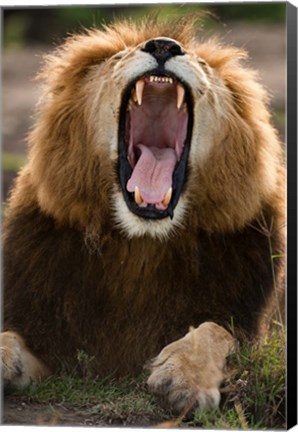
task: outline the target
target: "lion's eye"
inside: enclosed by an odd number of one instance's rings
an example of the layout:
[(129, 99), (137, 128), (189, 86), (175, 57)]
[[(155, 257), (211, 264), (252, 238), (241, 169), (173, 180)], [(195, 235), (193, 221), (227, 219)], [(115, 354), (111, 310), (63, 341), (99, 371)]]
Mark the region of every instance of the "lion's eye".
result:
[(121, 51), (117, 53), (113, 56), (110, 58), (113, 60), (119, 60), (125, 56), (128, 52), (128, 50), (125, 50)]
[(203, 66), (206, 66), (207, 64), (205, 60), (200, 57), (197, 57), (196, 59), (199, 64)]

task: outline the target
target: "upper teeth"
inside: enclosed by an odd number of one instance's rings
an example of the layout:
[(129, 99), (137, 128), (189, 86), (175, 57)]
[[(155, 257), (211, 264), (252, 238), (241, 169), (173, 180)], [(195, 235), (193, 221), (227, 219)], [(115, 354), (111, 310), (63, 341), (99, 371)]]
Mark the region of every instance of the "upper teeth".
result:
[[(142, 105), (143, 96), (143, 92), (145, 85), (145, 80), (143, 79), (139, 79), (136, 83), (134, 89), (132, 93), (132, 100), (140, 106)], [(179, 83), (176, 84), (177, 100), (177, 109), (179, 110), (181, 107), (184, 101), (185, 93), (184, 87)], [(169, 77), (157, 76), (150, 75), (149, 80), (151, 82), (155, 82), (162, 83), (173, 84), (174, 82), (173, 78)], [(131, 108), (130, 103), (128, 107), (129, 109)]]
[(169, 77), (155, 76), (151, 75), (149, 79), (150, 79), (150, 82), (166, 82), (172, 84), (173, 84), (173, 79)]

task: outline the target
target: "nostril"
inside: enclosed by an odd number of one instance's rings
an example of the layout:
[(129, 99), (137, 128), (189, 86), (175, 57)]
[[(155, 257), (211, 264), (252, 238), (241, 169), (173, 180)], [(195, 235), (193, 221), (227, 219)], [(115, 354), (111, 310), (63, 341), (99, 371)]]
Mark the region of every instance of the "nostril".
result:
[(177, 44), (173, 42), (171, 46), (169, 46), (169, 50), (173, 56), (179, 55), (183, 55), (184, 53), (180, 45)]
[(175, 56), (184, 54), (182, 47), (175, 41), (170, 39), (156, 38), (146, 42), (142, 50), (143, 51), (151, 54), (159, 63), (163, 63), (170, 58)]
[(155, 40), (151, 40), (149, 41), (148, 41), (145, 45), (143, 49), (143, 51), (147, 52), (151, 54), (155, 52), (157, 48), (156, 42)]

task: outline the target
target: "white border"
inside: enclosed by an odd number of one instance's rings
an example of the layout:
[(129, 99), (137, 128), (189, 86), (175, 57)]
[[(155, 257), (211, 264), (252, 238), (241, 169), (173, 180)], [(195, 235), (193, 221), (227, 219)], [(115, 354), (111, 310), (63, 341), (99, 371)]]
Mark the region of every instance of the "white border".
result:
[[(147, 0), (143, 1), (133, 0), (115, 0), (117, 1), (109, 0), (87, 0), (85, 4), (80, 0), (56, 1), (58, 0), (37, 1), (32, 1), (1, 0), (0, 10), (6, 7), (12, 8), (15, 7), (23, 8), (41, 6), (41, 7), (70, 6), (79, 6), (86, 7), (93, 6), (116, 5), (121, 4), (129, 6), (134, 4), (138, 5), (155, 4), (170, 4), (181, 3), (185, 4), (189, 3), (210, 4), (214, 4), (221, 3), (225, 4), (230, 3), (260, 3), (260, 0), (202, 0), (204, 1), (194, 0), (189, 0), (185, 1), (181, 0)], [(55, 426), (54, 430), (64, 432), (72, 431), (79, 432), (86, 432), (87, 429), (94, 429), (114, 431), (118, 432), (131, 431), (135, 432), (142, 429), (136, 428), (123, 427), (118, 428), (112, 427), (105, 428), (97, 427), (93, 428), (87, 427), (79, 427)], [(9, 432), (11, 431), (24, 432), (33, 430), (35, 432), (44, 432), (47, 426), (27, 426), (5, 425), (1, 424), (1, 430)], [(283, 0), (261, 0), (264, 3), (279, 3)], [(298, 3), (298, 0), (292, 0), (288, 2), (291, 3), (297, 7)], [(296, 425), (290, 430), (294, 431), (298, 431), (298, 426)], [(208, 430), (204, 428), (204, 432), (208, 432)], [(145, 428), (149, 431), (152, 428)], [(0, 406), (0, 412), (2, 407)]]

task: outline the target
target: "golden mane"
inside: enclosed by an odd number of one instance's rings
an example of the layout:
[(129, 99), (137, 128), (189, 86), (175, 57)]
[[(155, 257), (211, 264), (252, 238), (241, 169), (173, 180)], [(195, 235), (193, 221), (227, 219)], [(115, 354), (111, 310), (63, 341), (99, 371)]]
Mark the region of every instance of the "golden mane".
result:
[[(36, 196), (40, 206), (49, 214), (54, 214), (57, 220), (77, 223), (89, 230), (101, 231), (100, 226), (109, 213), (109, 182), (113, 182), (112, 164), (106, 158), (104, 149), (99, 150), (96, 158), (90, 144), (94, 138), (93, 121), (86, 109), (86, 90), (89, 85), (86, 78), (92, 69), (120, 51), (132, 48), (149, 39), (161, 35), (176, 39), (208, 64), (220, 78), (224, 85), (220, 86), (211, 77), (210, 109), (214, 110), (218, 122), (223, 124), (220, 130), (226, 133), (217, 137), (212, 149), (212, 156), (189, 183), (195, 198), (189, 213), (191, 221), (211, 232), (215, 229), (221, 231), (238, 229), (258, 213), (264, 201), (270, 202), (282, 193), (276, 191), (277, 181), (282, 185), (280, 167), (281, 154), (277, 134), (271, 124), (267, 93), (258, 81), (257, 73), (243, 64), (248, 55), (244, 50), (224, 45), (217, 37), (201, 41), (195, 34), (196, 18), (165, 22), (151, 17), (138, 23), (131, 21), (116, 22), (100, 30), (94, 28), (69, 37), (61, 47), (45, 58), (45, 65), (38, 77), (44, 84), (44, 94), (37, 114), (38, 122), (29, 137), (30, 151), (28, 175), (30, 182), (28, 203)], [(17, 196), (18, 204), (25, 200)], [(202, 185), (199, 190), (195, 183)], [(96, 210), (97, 202), (101, 209)], [(55, 179), (51, 172), (56, 172)]]

